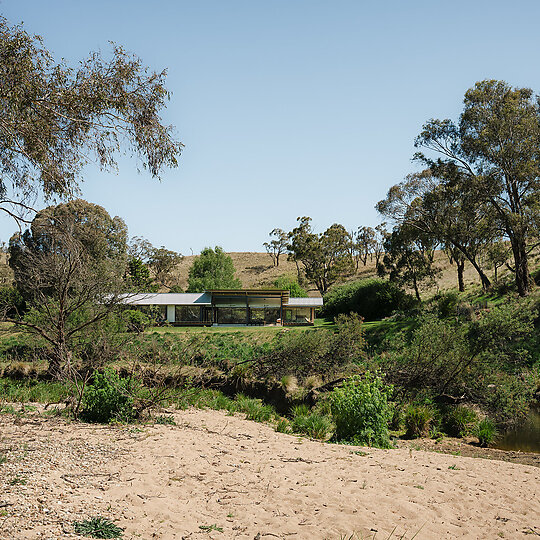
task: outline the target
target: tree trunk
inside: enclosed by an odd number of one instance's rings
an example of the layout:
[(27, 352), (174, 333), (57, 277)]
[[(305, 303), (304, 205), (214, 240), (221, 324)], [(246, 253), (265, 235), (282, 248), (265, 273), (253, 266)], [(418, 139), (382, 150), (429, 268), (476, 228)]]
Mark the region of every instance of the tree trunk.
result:
[(413, 274), (413, 286), (417, 300), (420, 302), (421, 300), (418, 287), (417, 281), (415, 276)]
[(513, 238), (511, 241), (512, 249), (515, 263), (516, 285), (519, 295), (523, 297), (528, 295), (531, 289), (531, 282), (528, 269), (528, 259), (526, 249), (525, 238)]
[(457, 269), (458, 281), (458, 288), (459, 292), (463, 292), (465, 291), (464, 280), (464, 269), (465, 261), (463, 260), (456, 260)]

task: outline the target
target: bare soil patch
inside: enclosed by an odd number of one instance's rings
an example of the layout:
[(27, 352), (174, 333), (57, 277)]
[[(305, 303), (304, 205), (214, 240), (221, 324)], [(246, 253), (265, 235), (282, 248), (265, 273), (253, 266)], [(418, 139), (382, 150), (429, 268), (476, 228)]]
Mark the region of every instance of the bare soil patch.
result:
[(0, 466), (0, 539), (75, 538), (72, 521), (99, 515), (115, 520), (125, 531), (125, 538), (194, 539), (257, 538), (336, 539), (354, 532), (367, 538), (388, 538), (391, 533), (407, 539), (460, 538), (519, 538), (540, 533), (540, 471), (537, 467), (408, 449), (382, 450), (325, 444), (275, 432), (271, 427), (213, 411), (189, 410), (174, 413), (177, 425), (111, 427), (67, 422), (36, 415), (19, 418), (9, 415), (0, 415), (0, 454), (6, 458)]

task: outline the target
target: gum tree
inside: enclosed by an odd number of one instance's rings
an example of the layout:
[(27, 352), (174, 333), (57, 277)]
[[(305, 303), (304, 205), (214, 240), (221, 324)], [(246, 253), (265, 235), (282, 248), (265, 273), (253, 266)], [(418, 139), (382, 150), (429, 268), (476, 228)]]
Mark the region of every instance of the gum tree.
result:
[(165, 86), (166, 71), (154, 72), (145, 67), (139, 58), (126, 52), (121, 46), (113, 45), (111, 58), (105, 58), (99, 53), (92, 53), (75, 68), (68, 66), (64, 61), (56, 62), (39, 37), (28, 34), (21, 26), (10, 26), (5, 18), (0, 18), (0, 193), (0, 209), (12, 216), (21, 224), (29, 221), (26, 217), (36, 196), (41, 194), (47, 200), (72, 197), (77, 194), (83, 167), (90, 161), (96, 161), (103, 170), (115, 169), (117, 152), (123, 151), (135, 156), (153, 177), (158, 177), (163, 167), (175, 167), (183, 145), (174, 139), (172, 127), (163, 124), (160, 115), (170, 95)]

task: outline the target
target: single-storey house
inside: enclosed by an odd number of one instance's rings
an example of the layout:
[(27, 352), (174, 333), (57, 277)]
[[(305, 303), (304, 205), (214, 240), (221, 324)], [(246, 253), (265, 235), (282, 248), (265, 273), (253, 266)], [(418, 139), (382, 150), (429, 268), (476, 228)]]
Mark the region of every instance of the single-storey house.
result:
[(153, 306), (160, 310), (161, 319), (177, 326), (248, 325), (312, 325), (315, 317), (315, 309), (323, 305), (323, 298), (300, 298), (290, 297), (289, 291), (274, 289), (217, 289), (198, 293), (142, 293), (126, 296), (124, 303), (134, 306)]

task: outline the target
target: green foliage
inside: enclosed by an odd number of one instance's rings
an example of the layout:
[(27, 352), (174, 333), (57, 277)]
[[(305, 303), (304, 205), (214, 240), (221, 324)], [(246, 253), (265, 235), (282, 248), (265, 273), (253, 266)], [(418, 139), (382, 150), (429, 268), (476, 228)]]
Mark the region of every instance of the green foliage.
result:
[(380, 319), (390, 315), (393, 311), (410, 309), (415, 303), (413, 298), (392, 282), (375, 279), (369, 279), (355, 282), (335, 287), (325, 295), (322, 315), (326, 317), (333, 317), (341, 313), (357, 313), (366, 320)]
[(478, 420), (477, 415), (474, 410), (464, 406), (456, 406), (448, 409), (443, 416), (443, 427), (445, 432), (452, 437), (463, 437), (472, 433)]
[[(171, 137), (173, 127), (162, 125), (160, 114), (170, 96), (164, 84), (166, 74), (153, 72), (143, 65), (137, 57), (129, 54), (119, 46), (113, 46), (111, 57), (106, 59), (97, 51), (71, 68), (63, 60), (56, 63), (40, 37), (28, 34), (21, 25), (10, 26), (3, 16), (0, 20), (0, 71), (4, 93), (1, 120), (4, 129), (0, 135), (4, 172), (0, 187), (4, 200), (18, 204), (31, 202), (38, 193), (49, 199), (71, 198), (77, 191), (82, 170), (88, 160), (95, 161), (104, 169), (114, 169), (116, 165), (115, 157), (120, 150), (129, 150), (140, 158), (141, 164), (156, 178), (164, 167), (176, 165), (182, 146)], [(10, 215), (14, 215), (12, 206), (5, 205), (6, 210)]]
[(236, 289), (241, 288), (241, 283), (239, 279), (235, 277), (235, 270), (232, 258), (225, 253), (221, 247), (217, 246), (213, 249), (208, 247), (202, 250), (201, 255), (195, 258), (189, 271), (187, 292), (202, 292), (206, 290), (217, 289)]
[(68, 397), (69, 393), (67, 385), (58, 382), (44, 381), (40, 381), (30, 378), (22, 379), (0, 378), (0, 401), (23, 403), (33, 402), (50, 403), (57, 403), (63, 401)]
[(273, 419), (276, 414), (274, 409), (269, 405), (264, 405), (260, 399), (255, 399), (249, 398), (243, 395), (239, 394), (236, 399), (236, 410), (245, 414), (247, 419), (259, 422), (267, 422)]
[(277, 422), (275, 427), (275, 431), (281, 433), (291, 433), (291, 426), (289, 421), (285, 418), (280, 418)]
[(405, 417), (406, 437), (411, 438), (425, 437), (429, 436), (431, 424), (435, 417), (435, 413), (433, 409), (426, 405), (411, 405), (406, 409)]
[(456, 315), (458, 305), (460, 300), (460, 294), (456, 291), (449, 291), (442, 293), (438, 294), (435, 298), (435, 300), (439, 317), (444, 318)]
[(498, 431), (495, 423), (491, 419), (486, 417), (478, 423), (474, 431), (474, 435), (479, 439), (480, 446), (485, 447), (489, 446), (498, 436)]
[(272, 283), (277, 289), (286, 290), (290, 292), (290, 297), (308, 297), (307, 291), (300, 285), (295, 277), (287, 276), (280, 276)]
[(128, 263), (128, 275), (127, 275), (129, 284), (138, 292), (157, 292), (157, 287), (153, 285), (148, 266), (139, 258), (131, 257)]
[(315, 411), (311, 411), (305, 406), (298, 406), (293, 409), (293, 417), (289, 428), (295, 433), (303, 434), (314, 439), (326, 440), (327, 436), (332, 433), (334, 426), (331, 418)]
[(134, 309), (123, 310), (122, 315), (126, 323), (127, 329), (130, 332), (135, 332), (140, 333), (147, 329), (151, 325), (151, 320), (149, 316), (140, 310)]
[(361, 319), (354, 314), (349, 316), (342, 315), (336, 319), (336, 331), (317, 330), (313, 329), (298, 331), (291, 331), (278, 334), (273, 342), (262, 350), (259, 357), (254, 359), (253, 370), (259, 377), (272, 376), (278, 378), (291, 374), (298, 378), (304, 379), (315, 374), (329, 378), (346, 368), (361, 362), (365, 356), (365, 344), (362, 333)]
[(124, 421), (128, 422), (134, 419), (135, 415), (133, 397), (137, 387), (137, 383), (133, 379), (121, 378), (115, 370), (107, 369), (102, 373), (94, 371), (92, 383), (87, 385), (85, 388), (82, 400), (81, 417), (85, 420), (91, 422), (107, 423), (113, 421)]
[(314, 283), (321, 294), (325, 294), (329, 287), (340, 278), (353, 272), (355, 267), (350, 251), (351, 237), (347, 230), (340, 224), (334, 223), (324, 233), (316, 234), (312, 231), (310, 217), (305, 216), (297, 218), (299, 225), (289, 233), (290, 242), (289, 247), (291, 259), (303, 265), (306, 278)]
[(18, 289), (11, 286), (0, 286), (0, 316), (9, 318), (16, 319), (22, 316), (26, 310), (26, 302)]
[(89, 519), (78, 522), (76, 521), (73, 522), (75, 533), (84, 536), (93, 538), (106, 539), (123, 538), (123, 529), (118, 526), (108, 519), (100, 516), (96, 516)]
[(330, 396), (330, 405), (332, 416), (336, 426), (334, 438), (339, 441), (346, 441), (356, 444), (374, 446), (385, 448), (391, 447), (388, 432), (388, 423), (392, 414), (388, 401), (388, 397), (393, 388), (385, 384), (379, 375), (366, 372), (363, 377), (355, 376), (348, 379), (340, 386), (333, 390)]

